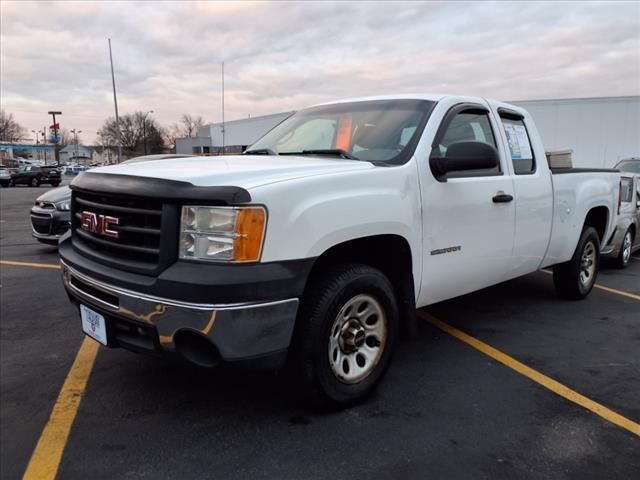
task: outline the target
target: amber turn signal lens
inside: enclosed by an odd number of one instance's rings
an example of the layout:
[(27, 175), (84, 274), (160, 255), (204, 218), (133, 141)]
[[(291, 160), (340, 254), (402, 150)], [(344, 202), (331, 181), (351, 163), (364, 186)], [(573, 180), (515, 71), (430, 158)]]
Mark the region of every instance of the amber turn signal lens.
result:
[(242, 208), (238, 210), (235, 232), (237, 236), (234, 241), (234, 261), (239, 262), (251, 262), (260, 260), (261, 253), (266, 222), (266, 213), (264, 208)]

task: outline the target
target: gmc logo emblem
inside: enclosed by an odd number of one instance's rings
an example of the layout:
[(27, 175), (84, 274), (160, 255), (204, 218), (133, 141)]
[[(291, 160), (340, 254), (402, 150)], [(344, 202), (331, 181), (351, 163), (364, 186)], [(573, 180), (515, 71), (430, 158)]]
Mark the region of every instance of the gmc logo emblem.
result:
[(118, 238), (120, 232), (109, 229), (110, 225), (119, 225), (119, 218), (102, 215), (97, 215), (92, 212), (83, 211), (81, 215), (81, 228), (84, 230), (101, 235), (113, 238)]

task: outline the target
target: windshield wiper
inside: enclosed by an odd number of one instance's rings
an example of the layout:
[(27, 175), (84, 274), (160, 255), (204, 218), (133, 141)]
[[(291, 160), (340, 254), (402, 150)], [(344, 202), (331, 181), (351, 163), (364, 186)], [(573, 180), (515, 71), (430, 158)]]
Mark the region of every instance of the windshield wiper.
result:
[(249, 155), (279, 155), (276, 152), (268, 148), (259, 148), (261, 149), (249, 150), (246, 151), (242, 154)]
[(340, 156), (341, 158), (353, 160), (361, 160), (346, 151), (341, 149), (311, 149), (309, 150), (303, 150), (300, 152), (281, 152), (281, 155), (303, 155), (307, 154), (312, 155), (323, 155)]

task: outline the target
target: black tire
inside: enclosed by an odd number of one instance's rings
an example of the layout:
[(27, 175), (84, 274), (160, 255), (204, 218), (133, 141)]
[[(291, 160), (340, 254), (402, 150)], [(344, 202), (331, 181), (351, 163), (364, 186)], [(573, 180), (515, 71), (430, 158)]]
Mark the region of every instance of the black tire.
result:
[(31, 187), (39, 187), (40, 185), (40, 184), (39, 180), (35, 177), (33, 177), (29, 183)]
[(60, 182), (55, 182), (51, 184), (53, 188), (54, 187), (55, 188), (59, 186), (60, 184)]
[[(288, 365), (297, 388), (304, 400), (317, 410), (335, 410), (357, 403), (369, 395), (384, 375), (390, 363), (398, 335), (399, 313), (393, 287), (387, 277), (377, 269), (362, 264), (344, 264), (327, 269), (313, 279), (307, 289), (298, 314)], [(331, 331), (338, 332), (333, 322), (341, 322), (344, 317), (337, 318), (343, 308), (356, 298), (372, 298), (382, 313), (382, 318), (374, 321), (386, 326), (386, 335), (376, 361), (364, 365), (370, 370), (362, 380), (355, 380), (349, 383), (340, 380), (332, 368), (329, 356)], [(359, 348), (366, 348), (365, 343), (369, 345), (370, 337), (363, 338)], [(352, 359), (356, 359), (359, 353), (352, 353)], [(380, 344), (374, 344), (373, 348), (380, 348)], [(341, 351), (341, 358), (345, 353)]]
[(618, 268), (623, 269), (627, 267), (631, 259), (632, 248), (634, 241), (634, 234), (630, 226), (625, 233), (619, 254), (616, 258), (615, 262), (615, 266)]
[[(599, 269), (600, 257), (600, 241), (597, 232), (593, 227), (585, 226), (583, 229), (575, 251), (572, 258), (567, 262), (553, 266), (553, 276), (554, 284), (557, 294), (563, 298), (577, 300), (584, 299), (589, 293), (595, 283)], [(591, 259), (583, 264), (583, 256)], [(593, 256), (586, 254), (591, 251)], [(592, 272), (587, 275), (588, 271)]]
[(10, 180), (9, 185), (9, 187), (15, 187), (16, 184), (14, 180), (12, 180), (14, 179)]

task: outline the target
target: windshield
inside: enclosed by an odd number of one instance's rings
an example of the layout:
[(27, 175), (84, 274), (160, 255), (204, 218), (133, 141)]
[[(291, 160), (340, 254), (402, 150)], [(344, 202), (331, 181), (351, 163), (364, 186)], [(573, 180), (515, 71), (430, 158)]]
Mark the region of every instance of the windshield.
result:
[(640, 160), (629, 160), (627, 161), (623, 161), (619, 163), (616, 167), (618, 169), (624, 172), (627, 172), (640, 174)]
[(408, 99), (410, 100), (386, 100), (357, 102), (334, 104), (310, 108), (298, 112), (285, 120), (247, 149), (246, 153), (326, 155), (376, 162), (382, 162), (391, 164), (404, 163), (412, 154), (434, 102)]

